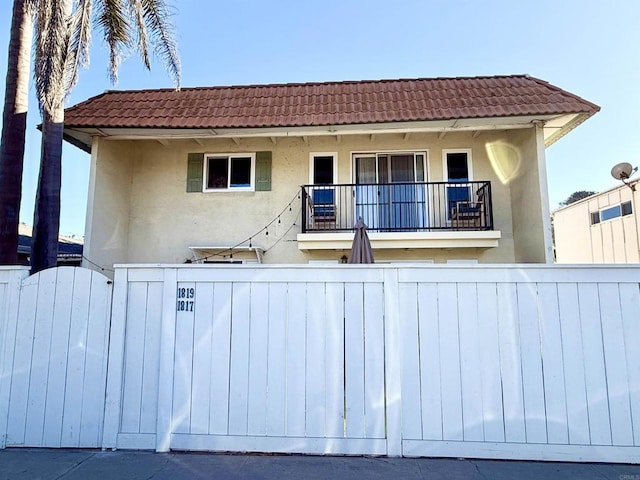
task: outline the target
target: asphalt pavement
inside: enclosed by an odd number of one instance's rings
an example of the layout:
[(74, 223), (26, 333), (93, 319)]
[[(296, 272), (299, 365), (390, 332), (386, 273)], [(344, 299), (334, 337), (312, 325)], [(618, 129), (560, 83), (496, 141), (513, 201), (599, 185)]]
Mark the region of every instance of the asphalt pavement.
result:
[(514, 461), (453, 459), (319, 456), (287, 455), (252, 455), (197, 453), (160, 453), (137, 451), (112, 451), (56, 449), (25, 449), (0, 450), (0, 479), (27, 480), (116, 479), (120, 480), (149, 479), (199, 479), (234, 480), (238, 479), (317, 480), (393, 479), (398, 480), (438, 479), (455, 480), (535, 480), (640, 480), (640, 465)]

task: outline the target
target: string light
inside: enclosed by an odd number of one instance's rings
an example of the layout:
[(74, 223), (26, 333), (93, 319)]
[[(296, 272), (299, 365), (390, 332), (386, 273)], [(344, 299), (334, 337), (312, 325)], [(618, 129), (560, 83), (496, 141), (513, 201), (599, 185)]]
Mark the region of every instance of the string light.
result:
[[(287, 211), (292, 212), (292, 205), (296, 200), (301, 198), (299, 190), (288, 203), (267, 225), (244, 240), (225, 250), (210, 254), (204, 257), (198, 259), (198, 261), (204, 262), (208, 259), (216, 256), (221, 257), (226, 259), (226, 254), (231, 252), (230, 259), (233, 259), (233, 255), (232, 250), (245, 244), (249, 243), (249, 248), (253, 247), (252, 242), (252, 238), (264, 232), (266, 237), (269, 235), (268, 228), (276, 222), (276, 219), (280, 225), (281, 223), (281, 217), (283, 213)], [(296, 217), (291, 225), (287, 230), (282, 237), (281, 237), (270, 247), (263, 252), (266, 252), (281, 240), (296, 224)], [(295, 217), (301, 213), (302, 208), (301, 205)]]

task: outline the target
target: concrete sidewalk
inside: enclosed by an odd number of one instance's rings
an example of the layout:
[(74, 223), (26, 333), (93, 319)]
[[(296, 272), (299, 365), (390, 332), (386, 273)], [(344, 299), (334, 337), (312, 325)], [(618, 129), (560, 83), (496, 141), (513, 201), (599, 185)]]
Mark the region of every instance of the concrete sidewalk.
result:
[(334, 480), (379, 479), (408, 480), (428, 479), (467, 480), (531, 480), (535, 479), (556, 480), (640, 480), (640, 465), (559, 463), (514, 461), (351, 457), (280, 455), (238, 455), (195, 453), (174, 453), (160, 454), (151, 452), (129, 451), (106, 452), (90, 450), (8, 449), (0, 452), (0, 479), (43, 479), (119, 479), (220, 479)]

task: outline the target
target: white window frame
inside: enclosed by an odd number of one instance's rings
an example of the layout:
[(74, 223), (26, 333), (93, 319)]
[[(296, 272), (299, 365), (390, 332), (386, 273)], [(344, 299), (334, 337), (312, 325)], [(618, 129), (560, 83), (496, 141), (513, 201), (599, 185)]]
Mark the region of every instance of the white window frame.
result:
[[(429, 149), (423, 148), (416, 148), (418, 149), (406, 150), (364, 150), (352, 151), (350, 152), (351, 164), (351, 179), (352, 183), (356, 183), (355, 174), (356, 176), (355, 160), (356, 156), (368, 156), (368, 155), (376, 157), (376, 182), (379, 178), (377, 155), (408, 154), (416, 155), (419, 154), (424, 154), (424, 170), (425, 178), (423, 182), (430, 182), (431, 174)], [(415, 168), (415, 159), (414, 162), (414, 182), (416, 173)]]
[[(255, 169), (256, 153), (239, 153), (208, 153), (204, 154), (203, 171), (203, 192), (211, 193), (212, 192), (227, 192), (250, 191), (255, 191)], [(227, 157), (228, 161), (228, 169), (227, 188), (207, 188), (209, 161), (212, 158), (219, 158), (221, 157)], [(229, 183), (231, 174), (231, 163), (233, 158), (247, 158), (248, 156), (251, 160), (250, 169), (250, 185), (247, 187), (231, 187)]]
[(467, 153), (467, 165), (469, 177), (467, 181), (472, 182), (474, 178), (473, 171), (472, 153), (472, 149), (468, 148), (459, 148), (455, 149), (442, 149), (443, 181), (447, 182), (449, 181), (448, 174), (448, 162), (447, 155), (454, 153)]
[(338, 167), (337, 169), (338, 161), (338, 152), (310, 152), (309, 157), (309, 184), (314, 186), (314, 163), (315, 157), (333, 157), (333, 184), (338, 184)]

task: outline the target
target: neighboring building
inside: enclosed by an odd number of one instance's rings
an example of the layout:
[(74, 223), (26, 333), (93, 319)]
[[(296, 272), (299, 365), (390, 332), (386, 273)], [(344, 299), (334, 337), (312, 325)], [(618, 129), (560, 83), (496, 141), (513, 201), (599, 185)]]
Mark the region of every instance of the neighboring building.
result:
[[(81, 241), (77, 239), (63, 236), (59, 236), (57, 262), (57, 266), (80, 266), (82, 261), (83, 245)], [(32, 227), (24, 224), (19, 224), (19, 232), (18, 259), (21, 265), (29, 266), (30, 262)]]
[(534, 77), (514, 76), (339, 82), (129, 91), (108, 91), (66, 110), (64, 139), (92, 154), (84, 256), (107, 269), (114, 263), (183, 263), (186, 259), (283, 263), (337, 261), (349, 250), (357, 217), (366, 221), (377, 262), (404, 261), (553, 262), (544, 149), (598, 111), (597, 106)]
[(624, 184), (604, 192), (589, 197), (556, 210), (553, 214), (555, 237), (556, 261), (562, 263), (640, 263), (640, 214), (637, 209), (640, 204), (640, 182), (636, 180), (629, 183), (635, 190)]

